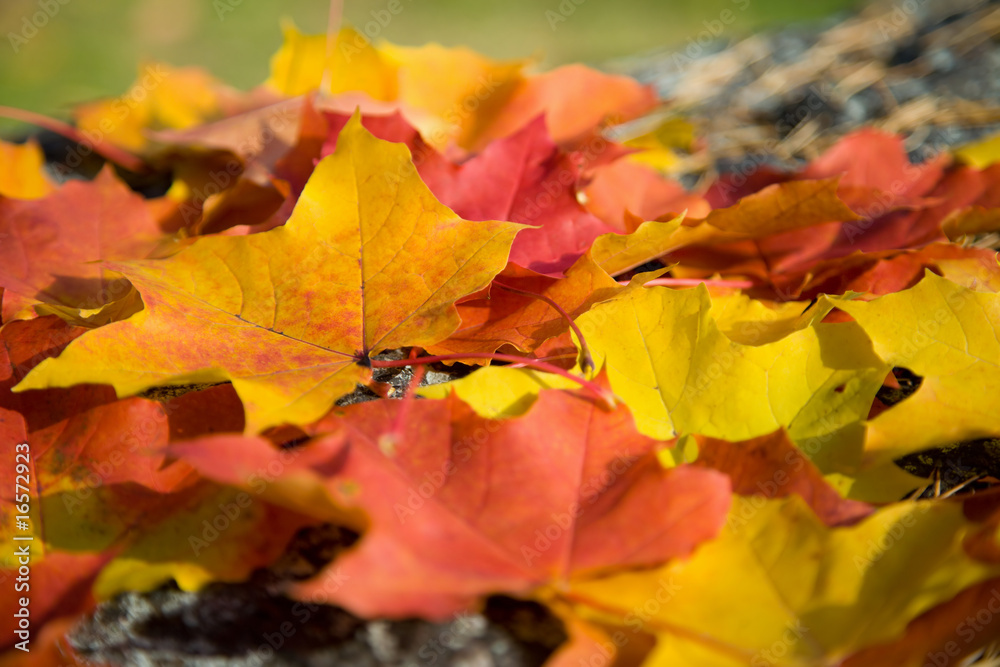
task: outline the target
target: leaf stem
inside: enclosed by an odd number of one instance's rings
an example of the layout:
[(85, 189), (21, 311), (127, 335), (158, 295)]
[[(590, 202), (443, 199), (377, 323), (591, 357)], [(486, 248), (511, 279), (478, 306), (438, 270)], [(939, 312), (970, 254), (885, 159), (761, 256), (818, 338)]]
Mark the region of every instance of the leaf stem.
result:
[(558, 375), (577, 383), (590, 392), (606, 408), (613, 409), (616, 403), (613, 393), (591, 381), (573, 374), (562, 368), (539, 360), (500, 353), (476, 353), (436, 355), (419, 357), (414, 359), (394, 360), (382, 360), (370, 359), (371, 368), (388, 368), (448, 361), (460, 361), (474, 359), (483, 359), (520, 364), (542, 371)]
[(93, 142), (82, 134), (78, 129), (66, 123), (35, 112), (0, 105), (0, 116), (29, 123), (51, 131), (79, 144), (91, 146), (93, 150), (108, 160), (114, 162), (131, 171), (139, 173), (147, 171), (146, 164), (139, 158), (106, 141)]
[(575, 323), (570, 315), (556, 302), (547, 296), (523, 290), (494, 281), (494, 285), (511, 292), (543, 301), (554, 309), (567, 321), (569, 325), (576, 334), (580, 343), (581, 369), (584, 373), (589, 375), (595, 368), (594, 361), (582, 332)]
[[(656, 286), (678, 287), (695, 286), (703, 283), (707, 286), (727, 287), (743, 289), (753, 287), (754, 283), (749, 280), (721, 280), (689, 278), (659, 278), (648, 281), (643, 285), (647, 287)], [(622, 285), (627, 285), (629, 281), (618, 281)]]
[[(539, 357), (535, 359), (538, 361), (546, 362), (564, 359), (578, 359), (578, 354), (568, 354), (555, 355), (544, 357)], [(512, 364), (512, 366), (516, 366), (519, 364)]]

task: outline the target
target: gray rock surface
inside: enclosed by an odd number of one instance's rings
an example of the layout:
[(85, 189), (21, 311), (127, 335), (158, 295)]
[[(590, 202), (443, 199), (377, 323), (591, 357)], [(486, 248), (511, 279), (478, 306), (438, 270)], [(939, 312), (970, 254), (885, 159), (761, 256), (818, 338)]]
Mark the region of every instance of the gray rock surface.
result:
[[(84, 657), (117, 666), (156, 667), (417, 667), (518, 667), (541, 664), (563, 637), (560, 624), (537, 605), (499, 598), (482, 614), (464, 614), (442, 624), (414, 619), (364, 621), (336, 607), (297, 602), (268, 592), (264, 586), (253, 584), (214, 584), (195, 594), (168, 587), (147, 594), (125, 593), (105, 603), (70, 635), (71, 645)], [(538, 627), (548, 624), (552, 647), (518, 637), (517, 623)]]

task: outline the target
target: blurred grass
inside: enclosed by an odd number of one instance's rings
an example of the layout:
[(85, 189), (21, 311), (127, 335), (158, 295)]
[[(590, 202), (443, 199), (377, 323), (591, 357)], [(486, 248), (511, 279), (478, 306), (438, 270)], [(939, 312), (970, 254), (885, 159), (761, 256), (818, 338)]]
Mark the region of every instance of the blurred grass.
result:
[[(122, 93), (130, 85), (141, 62), (152, 59), (179, 65), (200, 65), (235, 87), (248, 88), (266, 79), (269, 58), (281, 42), (279, 19), (290, 16), (306, 33), (326, 31), (328, 2), (321, 0), (0, 0), (0, 103), (65, 118), (74, 103)], [(857, 3), (850, 0), (818, 0), (811, 3), (786, 0), (486, 0), (475, 2), (455, 0), (398, 0), (404, 9), (384, 27), (370, 23), (366, 34), (401, 44), (418, 45), (432, 40), (446, 45), (468, 45), (494, 57), (542, 56), (545, 67), (572, 61), (595, 62), (665, 47), (682, 46), (717, 21), (726, 8), (736, 17), (720, 34), (731, 40), (763, 26), (818, 18)], [(345, 20), (363, 29), (391, 0), (345, 0)], [(11, 34), (28, 36), (33, 15), (39, 25), (46, 4), (52, 14), (26, 43), (13, 44)], [(567, 20), (550, 25), (551, 12), (559, 15), (561, 5)], [(0, 131), (9, 132), (16, 126), (3, 121)]]

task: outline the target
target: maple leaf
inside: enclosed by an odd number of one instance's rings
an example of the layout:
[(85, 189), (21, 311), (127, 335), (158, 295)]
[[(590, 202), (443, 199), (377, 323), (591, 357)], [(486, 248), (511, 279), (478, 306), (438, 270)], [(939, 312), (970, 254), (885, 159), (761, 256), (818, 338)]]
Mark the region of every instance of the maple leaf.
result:
[(511, 249), (510, 261), (538, 272), (559, 275), (587, 250), (595, 237), (615, 230), (586, 211), (577, 201), (576, 188), (579, 172), (570, 155), (561, 151), (549, 137), (544, 118), (538, 117), (515, 134), (492, 143), (480, 154), (453, 169), (422, 169), (421, 174), (433, 192), (460, 215), (472, 220), (495, 219), (507, 220), (541, 227), (526, 230), (519, 234)]
[[(425, 142), (419, 131), (397, 110), (391, 114), (378, 115), (374, 114), (362, 115), (362, 125), (379, 139), (404, 144), (410, 149), (414, 164), (419, 169), (425, 166), (426, 161), (432, 161), (437, 169), (447, 169), (450, 164), (445, 157)], [(321, 113), (326, 122), (327, 133), (321, 148), (320, 158), (335, 152), (339, 135), (352, 117), (345, 113)]]
[(294, 143), (308, 100), (303, 97), (273, 100), (268, 96), (261, 100), (251, 98), (242, 100), (242, 104), (225, 117), (177, 129), (147, 130), (149, 137), (163, 144), (171, 144), (174, 149), (200, 150), (213, 149), (237, 156), (248, 162), (270, 164)]
[[(523, 79), (502, 106), (493, 115), (482, 120), (483, 126), (467, 144), (472, 151), (480, 151), (497, 139), (512, 134), (540, 115), (544, 115), (554, 141), (561, 145), (572, 146), (593, 139), (597, 128), (604, 124), (616, 125), (637, 117), (653, 109), (657, 103), (657, 97), (652, 87), (640, 84), (629, 77), (607, 74), (579, 64), (572, 64)], [(603, 139), (599, 139), (594, 142), (599, 146)]]
[[(790, 667), (839, 663), (863, 648), (901, 637), (909, 621), (970, 586), (998, 575), (998, 565), (981, 563), (964, 554), (962, 540), (976, 525), (963, 518), (961, 504), (903, 502), (879, 510), (855, 526), (830, 529), (823, 525), (796, 494), (781, 499), (737, 498), (720, 537), (703, 544), (691, 559), (644, 572), (624, 573), (593, 581), (570, 582), (569, 596), (582, 606), (600, 609), (604, 620), (657, 632), (658, 644), (644, 665), (733, 666), (751, 664), (772, 664)], [(657, 591), (662, 581), (670, 584), (668, 603), (642, 607)], [(733, 596), (754, 601), (749, 607), (733, 606)]]
[(606, 234), (595, 239), (586, 256), (610, 275), (618, 275), (648, 262), (676, 248), (683, 247), (714, 232), (706, 227), (699, 226), (693, 227), (685, 226), (682, 216), (668, 221), (647, 221), (640, 224), (628, 234)]
[[(155, 450), (165, 447), (168, 439), (167, 416), (161, 403), (134, 397), (117, 402), (113, 390), (106, 386), (84, 385), (67, 389), (51, 389), (12, 394), (9, 390), (36, 364), (55, 355), (84, 331), (71, 326), (52, 316), (32, 320), (7, 323), (0, 332), (0, 407), (16, 411), (24, 418), (34, 460), (46, 462), (45, 471), (37, 474), (38, 482), (50, 493), (80, 491), (96, 478), (102, 484), (134, 483), (162, 492), (171, 491), (181, 485), (190, 470), (183, 466), (161, 471), (165, 463), (164, 454)], [(7, 498), (7, 490), (0, 497)]]
[(889, 364), (908, 369), (923, 378), (918, 391), (867, 423), (864, 463), (872, 465), (933, 446), (998, 435), (996, 416), (1000, 386), (1000, 346), (997, 332), (1000, 327), (1000, 297), (992, 293), (980, 293), (955, 284), (928, 271), (923, 280), (913, 288), (866, 302), (846, 299), (830, 299), (832, 304), (851, 315), (871, 339), (876, 353)]
[[(771, 357), (812, 368), (799, 337), (821, 346), (819, 357), (849, 369), (856, 363), (860, 374), (857, 396), (841, 397), (849, 384), (832, 388), (832, 401), (811, 403), (810, 394), (817, 388), (788, 392), (790, 407), (806, 405), (794, 430), (795, 440), (810, 460), (837, 486), (838, 492), (863, 502), (892, 503), (924, 482), (891, 464), (860, 471), (863, 436), (862, 420), (868, 413), (875, 392), (882, 383), (879, 375), (886, 366), (880, 365), (862, 331), (842, 332), (841, 343), (850, 347), (837, 351), (827, 323), (815, 328), (815, 341), (809, 329), (828, 317), (829, 305), (803, 313), (805, 302), (765, 303), (740, 294), (714, 296), (705, 314), (711, 325), (695, 337), (695, 348), (705, 345), (707, 350), (689, 360), (684, 350), (688, 342), (674, 343), (663, 339), (657, 329), (644, 326), (652, 355), (665, 351), (679, 356), (677, 374), (688, 373), (691, 386), (677, 390), (695, 412), (729, 414), (704, 427), (706, 432), (731, 441), (747, 437), (746, 424), (760, 422), (758, 435), (770, 433), (776, 426), (767, 426), (781, 412), (772, 413), (772, 399), (763, 391), (753, 392), (756, 403), (723, 401), (723, 396), (740, 395), (747, 379), (730, 373), (751, 367), (751, 378), (762, 371), (756, 367)], [(442, 399), (453, 391), (481, 415), (490, 417), (522, 415), (531, 406), (542, 388), (570, 386), (564, 378), (531, 370), (488, 366), (460, 379), (419, 389), (420, 395)], [(624, 314), (625, 325), (598, 310), (593, 321), (582, 317), (577, 320), (588, 339), (594, 335), (595, 324), (614, 352), (608, 358), (620, 358), (643, 349), (626, 348), (619, 342), (621, 329), (639, 325)], [(616, 393), (626, 400), (643, 400), (641, 391), (657, 392), (631, 384), (639, 374), (633, 370)], [(642, 426), (658, 437), (672, 437), (672, 431), (656, 431), (660, 424), (643, 411), (644, 404), (633, 405)], [(638, 278), (615, 299), (620, 299), (631, 289), (643, 289), (643, 281)], [(819, 384), (826, 373), (844, 372), (829, 368), (820, 370), (814, 381)], [(789, 391), (783, 380), (774, 382), (776, 391)], [(675, 459), (691, 462), (695, 457), (677, 453)], [(622, 314), (612, 301), (609, 305), (616, 317)], [(711, 339), (723, 346), (717, 349), (705, 343)], [(672, 356), (661, 361), (663, 367), (669, 367)], [(832, 387), (828, 384), (819, 394), (826, 395)], [(766, 405), (767, 413), (760, 413), (760, 405)], [(787, 368), (776, 375), (784, 378)], [(783, 345), (790, 351), (781, 354)], [(687, 334), (679, 333), (682, 342)]]
[[(311, 442), (297, 463), (283, 465), (284, 494), (294, 493), (298, 502), (321, 507), (314, 497), (321, 488), (340, 506), (364, 510), (370, 525), (359, 546), (337, 559), (317, 580), (296, 587), (296, 595), (306, 600), (322, 596), (367, 617), (418, 615), (440, 619), (473, 603), (477, 596), (492, 592), (526, 593), (544, 585), (563, 586), (566, 580), (592, 575), (608, 568), (644, 566), (687, 556), (697, 544), (715, 535), (729, 505), (729, 481), (720, 473), (686, 467), (663, 470), (654, 453), (656, 441), (636, 434), (626, 407), (606, 412), (578, 394), (545, 390), (524, 417), (499, 421), (480, 417), (457, 398), (413, 403), (401, 429), (390, 441), (384, 436), (397, 421), (403, 403), (384, 401), (352, 406), (337, 413), (343, 433)], [(173, 447), (172, 451), (208, 477), (230, 484), (246, 485), (246, 473), (282, 455), (263, 441), (225, 442), (217, 439)], [(654, 519), (648, 507), (658, 507)]]
[(778, 291), (784, 298), (813, 298), (823, 294), (844, 294), (852, 292), (880, 295), (901, 291), (917, 284), (929, 269), (967, 287), (979, 289), (986, 285), (1000, 286), (1000, 268), (997, 264), (994, 251), (942, 243), (934, 243), (917, 250), (890, 250), (853, 254), (846, 257), (817, 262), (806, 275), (774, 280)]
[[(318, 523), (312, 517), (269, 503), (247, 492), (202, 481), (178, 493), (156, 497), (129, 495), (116, 488), (111, 500), (118, 503), (132, 503), (135, 508), (143, 508), (143, 518), (132, 517), (132, 537), (101, 572), (94, 585), (94, 595), (103, 600), (127, 591), (147, 591), (155, 589), (172, 580), (184, 591), (198, 590), (213, 581), (234, 582), (246, 581), (255, 570), (271, 565), (284, 553), (290, 540), (301, 529)], [(107, 501), (99, 512), (81, 512), (81, 520), (107, 523), (113, 504)]]
[(696, 436), (698, 455), (695, 464), (724, 472), (730, 476), (734, 493), (745, 496), (758, 495), (775, 498), (796, 494), (805, 500), (819, 519), (829, 526), (853, 523), (871, 513), (873, 509), (869, 504), (843, 499), (823, 478), (820, 472), (788, 438), (783, 429), (770, 434), (739, 442), (734, 442), (702, 436)]
[(323, 80), (324, 72), (328, 70), (337, 73), (329, 81), (331, 94), (347, 91), (363, 91), (376, 100), (394, 100), (398, 93), (396, 68), (383, 57), (367, 38), (351, 28), (343, 28), (337, 35), (333, 49), (329, 51), (327, 35), (303, 35), (290, 20), (282, 25), (283, 44), (272, 57), (270, 65), (271, 72), (267, 85), (286, 95), (296, 96), (319, 88)]
[[(888, 664), (922, 664), (927, 661), (942, 662), (952, 659), (957, 660), (970, 656), (1000, 638), (1000, 628), (988, 621), (984, 624), (975, 617), (983, 611), (996, 608), (1000, 579), (994, 578), (967, 588), (949, 601), (922, 614), (909, 624), (904, 635), (893, 641), (870, 647), (853, 656), (846, 664), (852, 667), (873, 666)], [(998, 562), (998, 550), (995, 536), (1000, 517), (997, 511), (997, 496), (994, 492), (966, 496), (963, 504), (964, 516), (973, 521), (981, 522), (965, 541), (966, 552), (977, 560), (994, 565)]]
[(426, 349), (432, 354), (471, 352), (494, 352), (507, 344), (523, 352), (532, 352), (545, 342), (568, 331), (570, 326), (567, 318), (548, 302), (528, 295), (532, 294), (552, 300), (570, 318), (580, 315), (594, 304), (620, 291), (622, 287), (585, 256), (567, 270), (565, 278), (561, 279), (539, 274), (511, 263), (496, 277), (488, 295), (463, 300), (457, 307), (462, 320), (462, 326), (447, 339)]
[(922, 614), (908, 624), (905, 635), (894, 640), (862, 649), (844, 662), (845, 667), (878, 667), (889, 664), (906, 665), (923, 665), (938, 662), (976, 665), (975, 661), (968, 663), (967, 659), (982, 657), (981, 652), (1000, 639), (1000, 632), (994, 624), (969, 623), (983, 610), (989, 610), (997, 606), (998, 589), (1000, 579), (994, 578), (967, 588), (950, 600)]
[(949, 175), (957, 196), (950, 197), (944, 204), (949, 207), (942, 228), (949, 238), (955, 239), (965, 235), (975, 235), (1000, 229), (999, 215), (1000, 201), (996, 186), (1000, 177), (1000, 165), (992, 165), (981, 170), (965, 167), (956, 167)]
[[(668, 221), (647, 221), (630, 233), (605, 236), (595, 241), (589, 255), (609, 273), (616, 274), (660, 257), (669, 261), (676, 258), (689, 263), (701, 253), (709, 254), (711, 258), (721, 259), (718, 249), (729, 240), (766, 237), (793, 229), (807, 228), (832, 219), (854, 220), (858, 218), (836, 195), (837, 183), (836, 179), (776, 183), (745, 197), (729, 207), (712, 210), (701, 220), (676, 218)], [(730, 273), (759, 273), (766, 275), (768, 271), (750, 271), (750, 266), (728, 263), (725, 270)], [(750, 247), (755, 247), (756, 241), (745, 241)]]
[(1000, 136), (993, 134), (984, 139), (967, 144), (955, 150), (954, 155), (964, 163), (968, 164), (978, 169), (985, 169), (995, 165), (998, 161), (998, 149), (1000, 149)]
[(652, 220), (686, 212), (691, 219), (702, 219), (710, 213), (710, 207), (707, 201), (701, 197), (687, 192), (679, 183), (665, 178), (652, 168), (626, 159), (620, 159), (609, 164), (598, 167), (582, 192), (586, 198), (585, 207), (599, 218), (612, 225), (619, 231), (635, 231), (626, 229), (625, 215), (628, 211), (643, 220)]
[[(964, 166), (945, 170), (948, 158), (945, 154), (921, 165), (910, 165), (901, 138), (868, 129), (846, 136), (825, 154), (797, 174), (786, 174), (763, 168), (746, 178), (742, 174), (721, 178), (705, 196), (715, 206), (730, 206), (767, 186), (790, 183), (803, 178), (841, 178), (837, 194), (857, 215), (804, 229), (781, 232), (750, 242), (715, 239), (676, 251), (668, 258), (681, 264), (674, 274), (691, 278), (719, 272), (758, 276), (773, 283), (778, 297), (796, 298), (803, 293), (802, 283), (813, 280), (812, 269), (818, 266), (830, 281), (836, 276), (837, 260), (860, 252), (869, 253), (916, 248), (953, 236), (997, 229), (995, 182), (1000, 170), (979, 171)], [(846, 282), (864, 259), (853, 257), (844, 265)]]
[(713, 210), (703, 221), (723, 231), (748, 235), (763, 236), (806, 227), (831, 220), (855, 220), (859, 217), (837, 197), (838, 179), (822, 179), (810, 181), (796, 181), (768, 186), (759, 192), (741, 199), (731, 207)]
[(882, 212), (911, 205), (930, 192), (943, 175), (944, 168), (950, 160), (947, 155), (940, 155), (925, 163), (917, 165), (911, 164), (901, 136), (869, 128), (864, 128), (846, 135), (825, 153), (805, 167), (797, 177), (811, 179), (841, 176), (838, 194), (857, 210), (865, 210), (868, 217), (875, 217), (866, 211), (877, 205)]
[(399, 97), (404, 109), (417, 110), (408, 114), (430, 144), (440, 150), (450, 145), (472, 147), (483, 125), (502, 111), (513, 93), (525, 81), (522, 73), (526, 60), (494, 61), (464, 47), (446, 48), (436, 44), (415, 48), (382, 43), (379, 52), (398, 67), (399, 81)]
[(367, 38), (348, 27), (339, 32), (334, 50), (329, 56), (326, 35), (304, 36), (291, 26), (284, 26), (285, 42), (273, 59), (269, 86), (289, 96), (320, 88), (325, 70), (335, 73), (328, 83), (339, 97), (326, 101), (329, 109), (362, 105), (362, 111), (378, 113), (400, 109), (435, 149), (442, 149), (454, 144), (477, 153), (495, 140), (515, 133), (540, 115), (545, 115), (558, 144), (570, 146), (591, 138), (601, 123), (617, 124), (637, 117), (657, 105), (653, 89), (624, 76), (611, 75), (580, 65), (565, 66), (543, 74), (526, 77), (522, 72), (526, 61), (492, 61), (464, 47), (446, 48), (433, 44), (418, 48), (402, 47), (383, 42), (376, 47)]
[[(236, 581), (273, 562), (296, 530), (322, 522), (353, 528), (364, 537), (314, 579), (288, 589), (303, 600), (340, 603), (367, 617), (446, 616), (496, 593), (536, 598), (562, 621), (570, 638), (549, 660), (552, 667), (595, 663), (666, 665), (913, 665), (968, 653), (998, 633), (984, 629), (972, 643), (958, 628), (994, 600), (1000, 576), (1000, 501), (989, 491), (966, 500), (898, 501), (925, 483), (893, 463), (902, 454), (1000, 434), (996, 426), (1000, 265), (980, 236), (1000, 230), (1000, 166), (994, 164), (995, 142), (929, 160), (912, 166), (901, 137), (866, 128), (847, 136), (801, 170), (724, 174), (700, 197), (658, 174), (694, 143), (691, 124), (673, 119), (622, 145), (606, 139), (657, 103), (652, 87), (576, 65), (532, 75), (523, 61), (496, 61), (464, 48), (377, 46), (356, 30), (307, 37), (288, 24), (266, 85), (240, 95), (197, 69), (146, 68), (128, 94), (77, 108), (80, 133), (102, 154), (162, 147), (148, 165), (173, 177), (167, 195), (143, 202), (107, 170), (94, 182), (54, 186), (43, 179), (37, 145), (0, 147), (0, 297), (0, 441), (31, 444), (33, 658), (61, 665), (59, 636), (100, 598), (174, 581), (188, 591), (214, 580)], [(454, 382), (414, 390), (426, 400), (382, 401), (327, 411), (336, 398), (368, 379), (375, 352), (402, 347), (452, 354), (519, 351), (525, 363), (484, 367)], [(602, 366), (590, 389), (614, 388), (614, 406), (586, 400), (573, 378), (530, 369), (541, 357), (584, 375)], [(730, 275), (752, 284), (748, 295), (715, 284), (684, 291), (645, 286), (668, 270), (674, 279)], [(919, 377), (919, 389), (889, 408), (874, 396), (902, 367)], [(0, 537), (11, 538), (16, 470), (0, 473)], [(620, 284), (613, 278), (653, 260), (672, 265)], [(217, 384), (158, 401), (130, 395), (161, 396), (189, 382)], [(0, 604), (9, 638), (14, 602)], [(16, 573), (8, 554), (0, 579)]]
[(598, 304), (577, 319), (598, 367), (606, 366), (612, 389), (632, 408), (639, 431), (666, 440), (677, 434), (696, 433), (735, 441), (755, 437), (786, 427), (793, 439), (827, 436), (845, 425), (863, 419), (888, 368), (872, 353), (863, 329), (853, 324), (821, 324), (824, 311), (808, 311), (798, 320), (794, 331), (770, 343), (765, 328), (748, 321), (743, 327), (758, 341), (751, 345), (737, 343), (721, 332), (710, 314), (712, 301), (704, 285), (692, 290), (675, 290), (659, 287), (633, 290)]
[[(799, 330), (802, 324), (810, 303), (801, 301), (793, 302), (770, 301), (752, 298), (745, 294), (737, 292), (730, 294), (713, 294), (709, 313), (719, 329), (732, 341), (745, 345), (759, 345), (777, 341)], [(820, 312), (810, 313), (808, 317), (819, 318)]]
[(929, 253), (933, 253), (934, 266), (930, 269), (955, 283), (977, 291), (992, 292), (1000, 292), (1000, 264), (997, 260), (997, 254), (991, 250), (956, 246), (952, 244), (938, 249), (933, 245), (928, 247)]
[(227, 233), (247, 233), (246, 228), (261, 232), (285, 222), (294, 205), (293, 191), (297, 197), (311, 172), (316, 158), (315, 150), (308, 156), (308, 170), (295, 175), (293, 184), (282, 170), (282, 160), (299, 158), (301, 153), (309, 150), (308, 140), (300, 137), (300, 132), (307, 132), (315, 113), (308, 99), (301, 97), (274, 101), (268, 97), (256, 101), (251, 93), (232, 114), (215, 121), (178, 130), (160, 130), (147, 132), (151, 139), (172, 146), (171, 152), (158, 160), (159, 168), (170, 169), (173, 181), (165, 196), (154, 201), (158, 209), (157, 216), (164, 228), (194, 235), (214, 233), (240, 226), (244, 228)]
[(485, 286), (503, 266), (518, 225), (504, 222), (473, 223), (461, 219), (435, 200), (412, 169), (406, 148), (377, 140), (362, 128), (358, 117), (343, 131), (337, 152), (320, 163), (285, 227), (245, 237), (204, 237), (168, 259), (104, 264), (128, 277), (143, 297), (145, 309), (127, 320), (94, 330), (70, 345), (59, 358), (44, 361), (18, 386), (16, 391), (89, 382), (112, 384), (121, 397), (157, 385), (231, 380), (246, 408), (247, 431), (255, 432), (284, 422), (305, 423), (316, 419), (369, 372), (357, 362), (380, 350), (437, 343), (460, 325), (454, 301)]
[(220, 97), (229, 94), (229, 90), (199, 67), (175, 68), (159, 62), (151, 62), (140, 67), (136, 81), (128, 91), (119, 97), (80, 105), (74, 110), (78, 127), (82, 133), (96, 144), (106, 141), (130, 150), (144, 150), (149, 143), (144, 130), (160, 128), (185, 128), (199, 123), (220, 113)]
[(159, 246), (164, 236), (141, 197), (128, 189), (109, 169), (103, 170), (93, 182), (72, 181), (44, 198), (29, 201), (0, 198), (0, 281), (5, 290), (4, 320), (12, 319), (15, 308), (39, 301), (75, 308), (98, 310), (105, 304), (128, 297), (130, 289), (126, 281), (113, 279), (104, 267), (92, 262), (102, 259), (126, 259), (146, 256)]
[[(510, 261), (539, 273), (559, 275), (584, 253), (597, 236), (615, 230), (588, 212), (578, 203), (576, 186), (580, 173), (572, 155), (560, 149), (549, 136), (544, 118), (538, 117), (514, 134), (491, 143), (479, 154), (458, 165), (453, 164), (425, 143), (420, 135), (398, 115), (371, 119), (365, 126), (381, 139), (406, 143), (416, 156), (414, 160), (421, 178), (441, 202), (467, 220), (505, 220), (538, 227), (521, 231), (511, 248)], [(324, 146), (324, 154), (336, 145), (335, 134), (342, 125), (342, 117), (328, 115), (332, 137)]]
[(707, 190), (706, 197), (714, 208), (728, 207), (745, 197), (770, 185), (804, 179), (809, 180), (839, 178), (838, 195), (865, 217), (873, 218), (893, 210), (909, 208), (928, 203), (925, 198), (941, 178), (950, 158), (943, 154), (921, 165), (911, 164), (902, 137), (870, 128), (864, 128), (843, 136), (827, 151), (797, 172), (784, 172), (763, 165), (749, 175), (739, 172), (723, 175)]
[(562, 621), (567, 638), (548, 659), (545, 663), (545, 667), (578, 667), (598, 659), (614, 665), (639, 665), (652, 648), (655, 640), (651, 635), (641, 632), (629, 637), (624, 646), (619, 646), (624, 635), (619, 628), (584, 617), (570, 605), (558, 599), (551, 599), (546, 601), (549, 610)]
[(649, 166), (663, 172), (668, 172), (677, 167), (680, 161), (677, 151), (691, 152), (696, 145), (695, 127), (692, 123), (679, 117), (662, 118), (653, 126), (645, 125), (646, 132), (636, 135), (633, 131), (628, 139), (622, 139), (625, 145), (638, 151), (627, 157), (627, 162)]
[[(214, 579), (235, 581), (246, 578), (253, 569), (272, 562), (293, 532), (304, 524), (302, 516), (246, 498), (212, 483), (198, 480), (187, 463), (167, 460), (165, 449), (172, 434), (179, 429), (196, 436), (226, 424), (217, 411), (225, 406), (217, 400), (211, 407), (215, 418), (211, 427), (192, 407), (172, 402), (164, 404), (141, 398), (116, 399), (110, 387), (91, 385), (10, 394), (9, 387), (41, 359), (52, 356), (82, 332), (53, 316), (8, 323), (0, 331), (0, 441), (10, 444), (11, 454), (19, 453), (28, 473), (8, 465), (1, 474), (0, 509), (5, 539), (30, 536), (32, 623), (37, 628), (55, 618), (88, 610), (96, 599), (125, 590), (146, 590), (174, 578), (182, 588), (192, 589)], [(236, 502), (225, 516), (225, 537), (220, 540), (219, 528), (205, 540), (203, 521), (216, 521), (216, 513)], [(17, 577), (17, 561), (6, 558), (0, 568), (0, 578)], [(260, 529), (273, 521), (276, 526), (263, 533)], [(15, 481), (27, 489), (15, 493)], [(15, 524), (14, 515), (28, 522)], [(191, 535), (204, 542), (191, 544)]]
[(383, 42), (375, 47), (368, 38), (351, 28), (344, 28), (339, 32), (333, 51), (328, 53), (327, 35), (302, 35), (292, 24), (284, 26), (284, 44), (272, 59), (268, 86), (287, 95), (298, 95), (321, 88), (325, 71), (332, 73), (327, 84), (334, 98), (325, 100), (326, 109), (349, 110), (360, 104), (363, 112), (382, 113), (400, 110), (435, 147), (441, 150), (457, 141), (467, 144), (467, 137), (476, 132), (484, 113), (503, 104), (513, 89), (522, 79), (523, 61), (499, 62), (488, 59), (464, 47), (448, 48), (433, 44), (418, 48), (402, 47)]

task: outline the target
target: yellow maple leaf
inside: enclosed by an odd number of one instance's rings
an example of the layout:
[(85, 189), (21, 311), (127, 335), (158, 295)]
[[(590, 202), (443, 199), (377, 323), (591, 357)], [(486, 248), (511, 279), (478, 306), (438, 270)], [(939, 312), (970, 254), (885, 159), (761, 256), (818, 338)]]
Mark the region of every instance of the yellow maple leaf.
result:
[(204, 237), (167, 259), (110, 263), (106, 266), (127, 276), (142, 296), (145, 309), (127, 320), (93, 330), (73, 342), (58, 358), (45, 359), (17, 386), (16, 391), (91, 382), (111, 384), (122, 397), (156, 385), (232, 380), (246, 408), (248, 433), (281, 423), (304, 423), (317, 419), (340, 397), (369, 375), (363, 364), (370, 353), (406, 346), (426, 346), (448, 337), (460, 324), (454, 301), (484, 287), (504, 267), (513, 237), (524, 226), (506, 222), (467, 222), (437, 201), (417, 175), (406, 146), (376, 139), (363, 127), (357, 114), (341, 133), (336, 152), (319, 163), (287, 224), (271, 231), (243, 237)]

